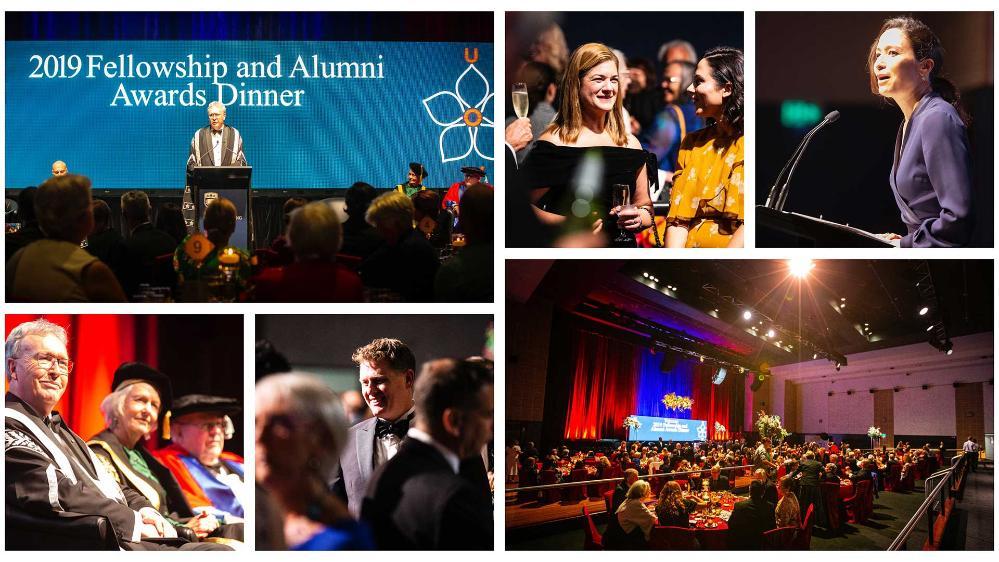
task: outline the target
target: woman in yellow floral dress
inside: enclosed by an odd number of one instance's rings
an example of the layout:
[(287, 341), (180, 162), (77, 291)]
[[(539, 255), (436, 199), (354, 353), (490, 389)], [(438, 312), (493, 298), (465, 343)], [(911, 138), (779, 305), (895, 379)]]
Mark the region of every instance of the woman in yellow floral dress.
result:
[(666, 247), (743, 247), (744, 208), (743, 59), (742, 51), (726, 47), (718, 47), (708, 51), (697, 65), (694, 81), (689, 89), (693, 94), (697, 114), (710, 122), (705, 128), (687, 135), (682, 141), (670, 196), (670, 210), (667, 218)]

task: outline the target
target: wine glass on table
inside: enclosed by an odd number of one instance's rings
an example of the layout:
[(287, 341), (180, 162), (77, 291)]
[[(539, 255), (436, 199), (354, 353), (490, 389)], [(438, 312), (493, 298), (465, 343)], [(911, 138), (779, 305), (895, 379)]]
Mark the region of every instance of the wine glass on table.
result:
[(528, 116), (529, 106), (529, 100), (527, 88), (527, 83), (519, 82), (513, 84), (511, 95), (514, 109), (518, 118), (524, 118)]
[(629, 185), (625, 184), (614, 184), (612, 187), (612, 207), (618, 208), (617, 221), (618, 227), (618, 233), (614, 241), (617, 243), (634, 243), (634, 236), (620, 226), (625, 222), (636, 218), (639, 212), (638, 208), (631, 204), (631, 190)]

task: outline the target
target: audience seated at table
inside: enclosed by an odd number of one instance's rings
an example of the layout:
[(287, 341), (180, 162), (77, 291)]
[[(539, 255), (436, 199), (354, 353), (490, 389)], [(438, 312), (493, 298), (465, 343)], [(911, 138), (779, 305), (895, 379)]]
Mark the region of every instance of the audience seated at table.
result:
[(689, 526), (689, 514), (697, 507), (698, 503), (691, 499), (685, 499), (680, 485), (674, 481), (668, 481), (662, 491), (656, 504), (655, 513), (659, 525), (685, 527)]
[(762, 549), (763, 533), (775, 527), (775, 521), (773, 507), (764, 500), (765, 484), (757, 479), (750, 483), (750, 499), (736, 503), (728, 521), (729, 531), (729, 547), (734, 550), (757, 550)]
[(364, 298), (361, 281), (357, 274), (335, 260), (341, 246), (342, 232), (340, 223), (335, 211), (326, 202), (316, 201), (293, 210), (285, 238), (294, 257), (294, 262), (284, 266), (265, 268), (254, 280), (256, 300), (278, 302), (359, 302)]
[[(38, 198), (39, 188), (26, 188), (19, 191), (16, 230), (6, 235), (8, 263), (16, 251), (38, 241), (42, 243), (6, 267), (10, 301), (175, 301), (198, 302), (223, 301), (339, 301), (488, 302), (493, 301), (493, 191), (484, 185), (466, 189), (461, 202), (462, 216), (456, 227), (464, 237), (452, 247), (450, 212), (440, 210), (439, 194), (431, 190), (419, 191), (414, 197), (424, 213), (437, 214), (430, 236), (437, 249), (419, 229), (413, 199), (383, 198), (371, 208), (379, 190), (357, 181), (345, 194), (347, 220), (341, 226), (337, 269), (348, 269), (361, 275), (362, 295), (357, 298), (352, 284), (347, 296), (330, 288), (327, 277), (313, 271), (320, 260), (329, 269), (328, 260), (297, 259), (288, 236), (292, 212), (308, 203), (303, 197), (292, 197), (284, 202), (285, 225), (269, 247), (256, 249), (252, 259), (245, 249), (230, 245), (238, 220), (236, 209), (229, 200), (217, 199), (207, 206), (200, 225), (205, 231), (190, 233), (179, 205), (166, 201), (153, 205), (147, 193), (133, 189), (120, 196), (120, 225), (116, 215), (117, 201), (92, 200), (87, 177), (67, 175), (57, 178), (80, 178), (77, 196), (52, 196), (52, 185)], [(310, 290), (274, 293), (274, 275)], [(40, 223), (38, 209), (48, 218), (50, 234), (46, 236)], [(331, 206), (341, 204), (330, 198), (321, 202)], [(652, 471), (660, 464), (653, 458)]]
[(645, 504), (651, 494), (650, 484), (644, 480), (638, 480), (629, 488), (625, 501), (616, 509), (616, 520), (623, 534), (623, 539), (617, 548), (628, 549), (644, 549), (649, 539), (652, 528), (658, 523), (656, 516)]
[(125, 294), (110, 268), (98, 259), (81, 248), (81, 244), (91, 231), (94, 223), (90, 180), (84, 176), (68, 174), (50, 178), (39, 187), (34, 197), (34, 204), (39, 226), (45, 237), (34, 241), (17, 251), (6, 263), (5, 278), (7, 300), (13, 302), (120, 302), (125, 300)]
[(801, 512), (798, 500), (794, 490), (797, 488), (797, 481), (791, 476), (786, 476), (779, 480), (779, 485), (781, 496), (776, 506), (775, 513), (775, 522), (777, 527), (786, 527), (790, 526), (797, 527), (801, 527)]
[(439, 265), (438, 254), (426, 239), (423, 233), (414, 228), (414, 207), (411, 199), (398, 191), (393, 191), (381, 195), (372, 202), (366, 214), (366, 219), (376, 230), (382, 239), (382, 244), (360, 264), (359, 272), (366, 287), (386, 291), (410, 302), (424, 302), (432, 300), (434, 276)]

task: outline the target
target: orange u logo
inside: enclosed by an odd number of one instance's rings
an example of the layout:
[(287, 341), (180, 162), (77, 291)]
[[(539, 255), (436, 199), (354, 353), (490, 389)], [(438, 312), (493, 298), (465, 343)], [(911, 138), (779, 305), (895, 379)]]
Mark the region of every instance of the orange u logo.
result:
[(477, 62), (479, 55), (478, 48), (473, 48), (473, 53), (470, 58), (469, 52), (469, 48), (467, 46), (464, 50), (464, 57), (465, 61), (471, 64)]

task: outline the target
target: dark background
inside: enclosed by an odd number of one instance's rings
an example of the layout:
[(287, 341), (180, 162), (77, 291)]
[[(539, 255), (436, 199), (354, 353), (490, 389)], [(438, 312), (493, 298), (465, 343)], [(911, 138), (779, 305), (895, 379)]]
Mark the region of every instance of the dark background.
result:
[[(867, 70), (867, 53), (885, 19), (902, 14), (883, 12), (847, 13), (761, 13), (757, 13), (756, 95), (757, 136), (754, 143), (757, 165), (756, 204), (763, 204), (775, 179), (806, 131), (784, 128), (780, 122), (780, 105), (785, 100), (805, 100), (819, 105), (823, 114), (839, 109), (842, 117), (815, 136), (796, 171), (784, 210), (802, 213), (853, 226), (875, 233), (892, 232), (906, 234), (888, 182), (897, 130), (902, 121), (901, 111), (870, 91)], [(976, 12), (952, 13), (913, 13), (937, 34), (946, 50), (944, 72), (960, 89), (964, 106), (973, 119), (969, 131), (975, 187), (974, 200), (976, 225), (973, 246), (993, 246), (992, 210), (994, 205), (993, 13)]]

